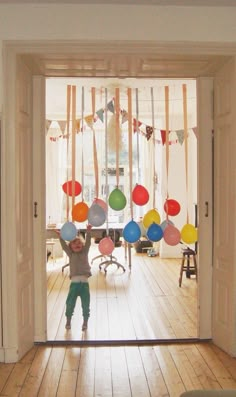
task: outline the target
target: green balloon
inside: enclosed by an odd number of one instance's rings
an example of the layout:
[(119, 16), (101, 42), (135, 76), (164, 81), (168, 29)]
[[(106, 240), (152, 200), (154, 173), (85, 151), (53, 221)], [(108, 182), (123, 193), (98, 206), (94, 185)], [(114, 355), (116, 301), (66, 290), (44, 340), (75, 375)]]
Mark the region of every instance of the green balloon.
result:
[(126, 204), (127, 201), (125, 196), (121, 190), (117, 188), (116, 188), (110, 193), (108, 203), (109, 201), (109, 206), (114, 210), (119, 211), (125, 208)]

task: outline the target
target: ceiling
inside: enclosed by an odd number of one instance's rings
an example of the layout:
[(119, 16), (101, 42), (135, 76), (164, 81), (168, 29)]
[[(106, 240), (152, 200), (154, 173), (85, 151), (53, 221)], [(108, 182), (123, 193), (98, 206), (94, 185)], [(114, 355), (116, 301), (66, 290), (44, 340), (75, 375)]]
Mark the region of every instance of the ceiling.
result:
[(225, 6), (223, 7), (230, 6), (236, 6), (236, 0), (0, 0), (0, 4), (21, 4), (28, 3), (43, 4), (47, 3), (56, 4), (60, 3), (63, 4), (113, 4), (120, 5), (118, 4), (141, 5), (149, 5), (172, 6)]
[(143, 54), (137, 53), (114, 53), (110, 54), (94, 50), (94, 52), (79, 53), (77, 52), (64, 53), (59, 51), (55, 53), (45, 52), (34, 54), (23, 54), (24, 61), (28, 64), (35, 74), (40, 74), (49, 77), (115, 77), (124, 78), (128, 77), (149, 78), (192, 78), (213, 76), (218, 68), (229, 58), (225, 55), (205, 55), (195, 54), (189, 55), (185, 54), (181, 55), (177, 53), (169, 54), (148, 52)]

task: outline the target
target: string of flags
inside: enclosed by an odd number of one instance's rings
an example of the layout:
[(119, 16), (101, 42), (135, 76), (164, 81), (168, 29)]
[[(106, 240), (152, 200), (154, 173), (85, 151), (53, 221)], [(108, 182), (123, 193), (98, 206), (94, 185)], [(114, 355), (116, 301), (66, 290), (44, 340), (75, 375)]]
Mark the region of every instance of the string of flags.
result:
[[(137, 119), (133, 118), (133, 132), (138, 133), (145, 137), (148, 141), (151, 139), (155, 141), (155, 143), (165, 145), (167, 137), (167, 130), (158, 129), (144, 123)], [(96, 111), (95, 115), (91, 114), (84, 117), (85, 124), (83, 126), (83, 132), (86, 131), (86, 125), (91, 129), (93, 128), (95, 123), (99, 120), (104, 123), (104, 115), (106, 109), (102, 108)], [(62, 135), (56, 136), (49, 136), (50, 141), (56, 141), (61, 138), (67, 139), (69, 134), (65, 133), (67, 121), (65, 120), (52, 120), (46, 119), (46, 133), (48, 134), (50, 128), (53, 121), (56, 121), (58, 125)], [(184, 128), (179, 130), (169, 130), (168, 136), (175, 134), (176, 138), (169, 140), (169, 145), (179, 143), (182, 145), (184, 141)], [(121, 125), (128, 121), (128, 113), (125, 109), (120, 110), (121, 118)], [(82, 132), (82, 119), (76, 119), (76, 133)], [(114, 114), (115, 113), (114, 102), (112, 99), (107, 105), (107, 110)], [(191, 128), (197, 138), (197, 127)], [(154, 137), (154, 132), (158, 131), (159, 138)]]

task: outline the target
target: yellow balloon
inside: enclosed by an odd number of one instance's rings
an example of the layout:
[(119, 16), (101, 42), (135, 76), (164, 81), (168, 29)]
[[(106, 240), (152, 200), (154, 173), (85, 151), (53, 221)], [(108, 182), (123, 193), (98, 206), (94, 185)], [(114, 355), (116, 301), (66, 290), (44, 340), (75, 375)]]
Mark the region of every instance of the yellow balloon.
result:
[(155, 209), (151, 209), (153, 210), (150, 210), (144, 215), (143, 220), (143, 224), (146, 229), (153, 223), (160, 224), (161, 220), (160, 216), (157, 210)]
[(196, 242), (198, 239), (198, 233), (197, 229), (194, 225), (190, 224), (185, 224), (182, 229), (181, 232), (181, 240), (186, 243), (188, 244), (192, 244)]

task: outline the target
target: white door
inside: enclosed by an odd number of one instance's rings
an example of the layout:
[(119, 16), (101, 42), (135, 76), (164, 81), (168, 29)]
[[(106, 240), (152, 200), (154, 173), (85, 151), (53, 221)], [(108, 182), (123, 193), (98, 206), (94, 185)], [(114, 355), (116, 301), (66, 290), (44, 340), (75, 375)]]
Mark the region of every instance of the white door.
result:
[(32, 346), (34, 342), (34, 319), (33, 314), (34, 310), (33, 299), (34, 288), (33, 279), (33, 226), (32, 177), (32, 77), (28, 68), (13, 54), (9, 54), (6, 63), (6, 84), (5, 93), (6, 103), (3, 136), (3, 150), (4, 154), (2, 176), (3, 193), (2, 198), (2, 232), (5, 238), (5, 242), (2, 247), (3, 279), (3, 347), (5, 351), (5, 362), (16, 361), (26, 353)]
[(236, 215), (236, 180), (235, 176), (236, 164), (236, 113), (235, 109), (236, 101), (236, 59), (232, 58), (229, 62), (222, 67), (220, 71), (216, 74), (214, 82), (214, 102), (215, 106), (214, 111), (215, 120), (214, 129), (214, 232), (213, 287), (213, 325), (212, 329), (213, 337), (213, 341), (220, 347), (232, 355), (236, 355), (236, 329), (235, 325), (236, 315), (235, 307), (236, 301), (236, 229), (235, 225)]

